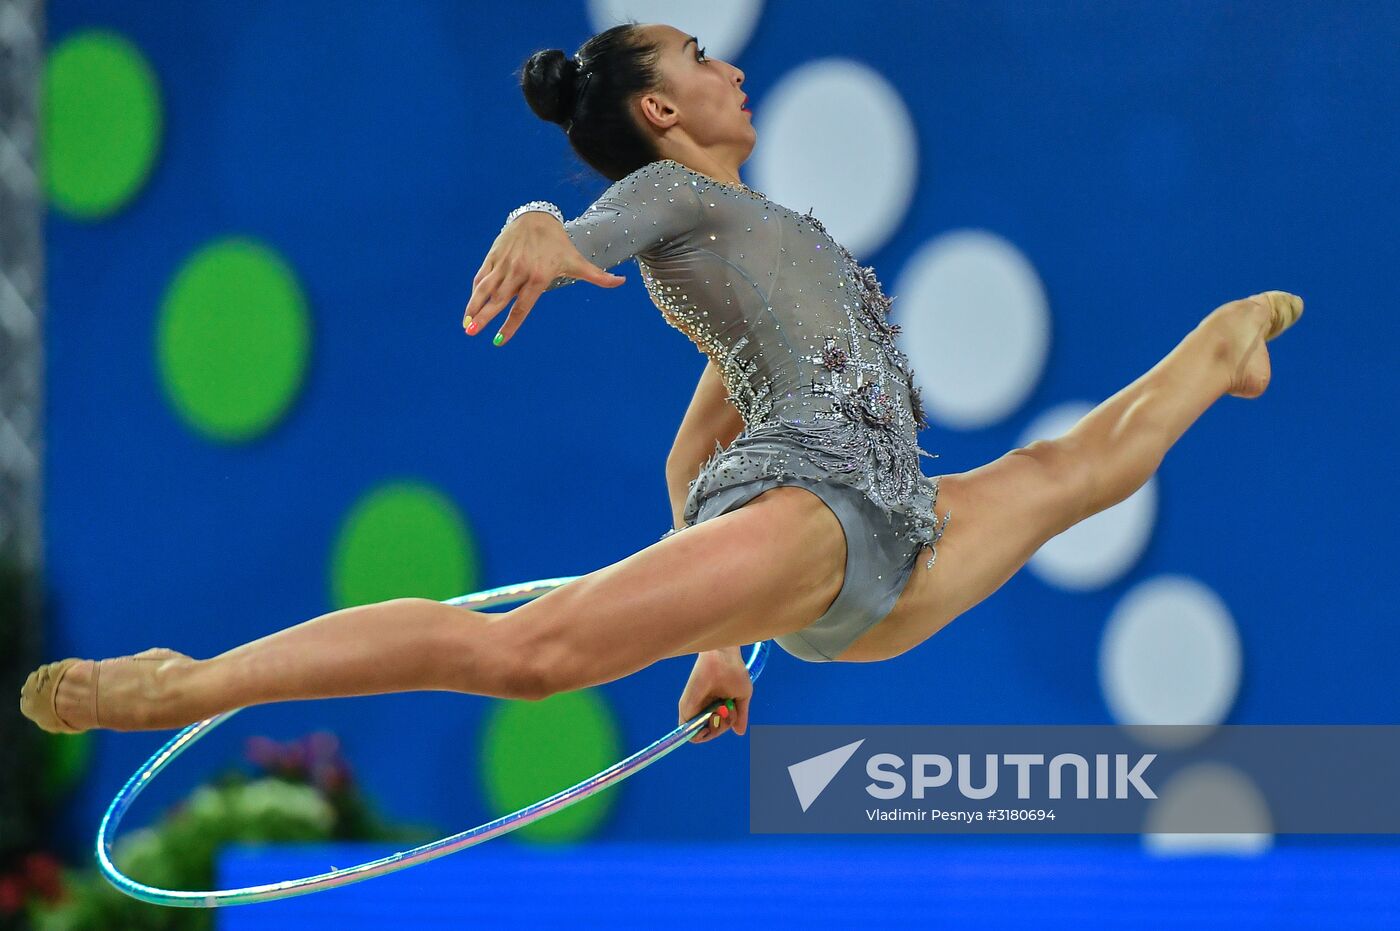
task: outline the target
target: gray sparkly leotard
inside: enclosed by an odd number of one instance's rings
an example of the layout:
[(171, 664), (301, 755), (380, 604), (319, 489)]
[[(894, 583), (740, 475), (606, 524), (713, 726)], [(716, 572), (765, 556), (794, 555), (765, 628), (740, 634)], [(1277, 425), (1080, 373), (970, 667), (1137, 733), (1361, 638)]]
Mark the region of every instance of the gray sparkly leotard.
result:
[[(919, 447), (916, 434), (927, 425), (907, 357), (894, 343), (899, 327), (886, 321), (889, 305), (872, 268), (860, 266), (811, 214), (801, 215), (744, 186), (720, 182), (669, 158), (648, 164), (613, 184), (584, 213), (564, 226), (579, 251), (605, 270), (636, 256), (648, 294), (665, 318), (714, 362), (746, 427), (727, 449), (719, 445), (691, 483), (683, 513), (686, 526), (731, 510), (772, 486), (796, 484), (818, 493), (841, 519), (847, 535), (847, 577), (843, 590), (822, 620), (792, 637), (774, 638), (786, 651), (812, 661), (828, 660), (889, 611), (924, 545), (933, 550), (926, 566), (932, 569), (942, 531), (933, 511), (939, 483), (921, 473), (919, 456), (937, 458)], [(563, 276), (550, 283), (551, 290), (576, 281)]]

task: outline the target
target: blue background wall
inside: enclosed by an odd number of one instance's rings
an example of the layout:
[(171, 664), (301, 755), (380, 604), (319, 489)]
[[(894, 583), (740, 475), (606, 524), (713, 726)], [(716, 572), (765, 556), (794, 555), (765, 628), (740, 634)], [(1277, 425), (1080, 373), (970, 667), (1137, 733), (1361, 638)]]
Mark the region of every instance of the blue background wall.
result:
[[(511, 74), (535, 48), (573, 48), (594, 30), (583, 4), (104, 3), (70, 0), (49, 6), (51, 44), (89, 26), (115, 29), (142, 50), (161, 83), (166, 133), (150, 182), (126, 210), (98, 223), (48, 217), (46, 524), (51, 656), (109, 656), (161, 644), (204, 657), (329, 610), (328, 552), (347, 507), (370, 487), (405, 476), (439, 488), (467, 515), (482, 555), (482, 587), (592, 571), (651, 544), (670, 524), (662, 464), (704, 361), (649, 303), (631, 262), (617, 291), (578, 286), (542, 299), (514, 341), (499, 350), (459, 329), (472, 278), (509, 208), (541, 197), (579, 214), (607, 183), (584, 181), (561, 133), (530, 114)], [(1303, 294), (1308, 316), (1273, 348), (1275, 382), (1259, 402), (1226, 400), (1208, 412), (1165, 459), (1157, 524), (1145, 556), (1115, 584), (1085, 594), (1060, 591), (1025, 572), (918, 650), (885, 664), (808, 666), (778, 651), (755, 693), (752, 723), (1091, 722), (1111, 720), (1095, 671), (1104, 619), (1131, 586), (1169, 572), (1202, 581), (1230, 606), (1246, 664), (1230, 723), (1395, 721), (1394, 452), (1395, 228), (1399, 17), (1389, 4), (871, 3), (848, 29), (849, 3), (767, 3), (739, 64), (761, 122), (765, 88), (811, 57), (845, 55), (883, 73), (911, 108), (924, 166), (907, 219), (878, 253), (857, 256), (890, 283), (916, 247), (946, 229), (993, 229), (1032, 259), (1057, 314), (1045, 376), (1017, 415), (980, 431), (931, 428), (921, 439), (943, 473), (969, 470), (1006, 452), (1032, 416), (1065, 398), (1105, 398), (1150, 366), (1214, 305), (1270, 287)], [(153, 354), (156, 310), (175, 270), (200, 245), (230, 232), (257, 237), (280, 251), (305, 287), (314, 333), (307, 380), (288, 418), (249, 444), (213, 445), (183, 426), (162, 394)], [(480, 731), (493, 699), (424, 693), (251, 708), (202, 744), (138, 806), (151, 813), (234, 756), (244, 735), (337, 730), (367, 789), (396, 817), (462, 827), (491, 815), (477, 780)], [(725, 839), (747, 833), (745, 741), (729, 736), (627, 783), (603, 832), (610, 839)], [(675, 659), (599, 689), (631, 749), (669, 729), (691, 662)], [(112, 792), (167, 734), (103, 734), (66, 829), (85, 844)], [(676, 805), (705, 792), (719, 803)]]

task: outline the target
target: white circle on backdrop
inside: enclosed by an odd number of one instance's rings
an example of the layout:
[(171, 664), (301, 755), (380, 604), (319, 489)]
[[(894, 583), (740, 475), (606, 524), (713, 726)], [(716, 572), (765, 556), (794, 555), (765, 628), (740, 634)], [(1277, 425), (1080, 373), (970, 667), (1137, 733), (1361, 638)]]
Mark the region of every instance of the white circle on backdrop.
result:
[[(1211, 854), (1253, 855), (1266, 852), (1273, 844), (1273, 825), (1267, 801), (1251, 779), (1233, 766), (1216, 762), (1202, 762), (1183, 767), (1157, 793), (1158, 799), (1149, 801), (1142, 837), (1143, 847), (1152, 853), (1167, 856)], [(1219, 833), (1180, 831), (1175, 828), (1195, 827), (1208, 824), (1230, 829)]]
[(1166, 575), (1147, 580), (1131, 589), (1116, 605), (1105, 627), (1099, 651), (1100, 684), (1109, 709), (1117, 723), (1128, 725), (1198, 725), (1193, 728), (1141, 730), (1142, 740), (1164, 746), (1187, 741), (1195, 743), (1209, 734), (1209, 728), (1198, 726), (1223, 723), (1237, 697), (1241, 674), (1241, 646), (1234, 621), (1224, 602), (1211, 589), (1188, 576)]
[[(1128, 498), (1078, 523), (1047, 541), (1029, 560), (1028, 567), (1046, 583), (1071, 591), (1099, 590), (1124, 576), (1141, 558), (1151, 537), (1157, 514), (1157, 485), (1155, 474)], [(1093, 410), (1094, 404), (1068, 401), (1038, 415), (1024, 431), (1017, 444), (1023, 448), (1036, 440), (1048, 440), (1062, 436)]]
[[(912, 118), (899, 92), (878, 71), (849, 59), (827, 58), (806, 63), (788, 72), (772, 88), (764, 88), (754, 112), (758, 141), (748, 164), (753, 169), (745, 181), (774, 201), (802, 215), (811, 210), (835, 240), (842, 244), (860, 262), (890, 239), (910, 209), (918, 174), (917, 136)], [(856, 116), (858, 125), (853, 130), (850, 117)]]
[(1034, 267), (1012, 243), (986, 230), (961, 230), (940, 235), (919, 249), (904, 266), (892, 294), (897, 297), (889, 316), (902, 327), (899, 346), (909, 357), (929, 420), (941, 426), (968, 430), (984, 428), (1007, 418), (1024, 404), (1043, 375), (1049, 351), (1051, 324), (1048, 300)]
[(707, 0), (703, 3), (696, 3), (691, 0), (590, 0), (588, 7), (590, 22), (596, 33), (634, 19), (642, 24), (663, 23), (674, 27), (689, 35), (697, 36), (708, 57), (734, 62), (747, 47), (765, 4), (752, 0)]

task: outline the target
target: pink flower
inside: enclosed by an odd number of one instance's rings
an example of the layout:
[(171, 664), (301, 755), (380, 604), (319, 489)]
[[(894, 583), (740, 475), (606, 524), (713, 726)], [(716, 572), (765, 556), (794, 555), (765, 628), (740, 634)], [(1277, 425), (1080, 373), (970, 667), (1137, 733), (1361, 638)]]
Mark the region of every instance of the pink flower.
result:
[(281, 766), (294, 772), (301, 772), (306, 768), (308, 754), (305, 747), (296, 743), (284, 745), (281, 752), (280, 759)]
[(267, 737), (261, 736), (249, 737), (245, 742), (245, 756), (254, 764), (266, 770), (274, 768), (277, 764), (279, 752), (278, 744)]
[(49, 854), (35, 852), (25, 857), (23, 865), (25, 880), (29, 887), (46, 902), (53, 902), (61, 900), (65, 893), (61, 866), (57, 860)]

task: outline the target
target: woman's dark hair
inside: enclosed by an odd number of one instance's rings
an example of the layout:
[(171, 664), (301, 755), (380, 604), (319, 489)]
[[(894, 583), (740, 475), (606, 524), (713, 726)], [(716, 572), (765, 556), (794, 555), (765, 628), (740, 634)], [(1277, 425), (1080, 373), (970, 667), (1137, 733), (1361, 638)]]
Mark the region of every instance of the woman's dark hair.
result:
[(609, 28), (585, 41), (573, 58), (556, 48), (533, 53), (520, 70), (520, 84), (527, 103), (536, 116), (562, 126), (573, 149), (583, 161), (611, 181), (618, 181), (637, 169), (662, 158), (651, 137), (637, 123), (630, 106), (630, 99), (640, 92), (657, 89), (663, 84), (657, 65), (661, 49), (641, 36), (635, 20)]

